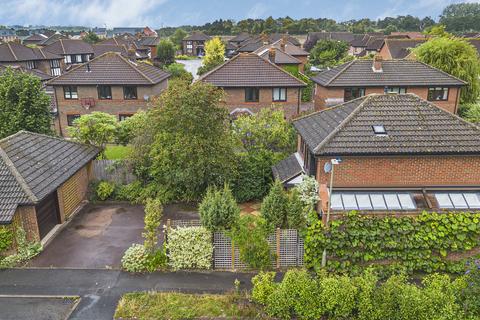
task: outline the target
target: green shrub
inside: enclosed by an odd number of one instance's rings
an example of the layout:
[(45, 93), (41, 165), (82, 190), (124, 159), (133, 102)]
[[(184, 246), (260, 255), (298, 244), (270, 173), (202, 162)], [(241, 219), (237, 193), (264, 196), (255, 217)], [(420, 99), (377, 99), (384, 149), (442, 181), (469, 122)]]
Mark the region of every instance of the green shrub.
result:
[(463, 303), (467, 315), (472, 316), (480, 317), (480, 260), (469, 261), (468, 269), (465, 278), (465, 284), (461, 291), (461, 300)]
[(225, 184), (223, 189), (209, 188), (205, 196), (199, 206), (200, 219), (204, 227), (211, 231), (221, 231), (230, 229), (238, 219), (240, 215), (240, 209), (237, 204), (228, 185)]
[(287, 216), (287, 223), (289, 228), (302, 230), (306, 225), (306, 215), (309, 208), (305, 206), (304, 202), (301, 200), (299, 191), (294, 188), (290, 191), (289, 198)]
[(163, 212), (162, 202), (158, 199), (148, 199), (145, 206), (144, 229), (142, 236), (144, 239), (144, 247), (148, 254), (152, 254), (156, 249), (160, 230), (159, 229)]
[(102, 181), (97, 185), (96, 190), (96, 194), (99, 200), (104, 201), (111, 197), (115, 189), (115, 185), (113, 183), (105, 181)]
[(319, 288), (320, 294), (318, 298), (323, 310), (323, 314), (327, 314), (329, 319), (349, 319), (353, 314), (355, 304), (357, 289), (349, 277), (343, 276), (334, 276), (330, 277), (324, 276), (326, 277), (320, 277), (319, 282)]
[(146, 266), (145, 264), (146, 270), (146, 271), (151, 272), (167, 268), (168, 260), (165, 248), (163, 247), (159, 249), (157, 249), (152, 253), (148, 254), (147, 259)]
[(261, 212), (262, 216), (266, 221), (269, 224), (274, 227), (285, 228), (288, 224), (287, 219), (289, 202), (288, 197), (285, 191), (281, 182), (277, 180), (272, 186), (268, 194), (263, 200), (261, 207)]
[(169, 264), (174, 270), (185, 269), (210, 269), (213, 251), (212, 238), (212, 234), (204, 227), (180, 227), (178, 228), (170, 229), (168, 236), (168, 241), (166, 247), (168, 251)]
[(147, 270), (148, 260), (148, 253), (144, 246), (140, 244), (134, 244), (125, 251), (124, 255), (121, 260), (122, 269), (129, 272), (143, 272)]
[(32, 258), (38, 254), (43, 250), (42, 245), (38, 242), (28, 242), (26, 238), (26, 233), (23, 228), (17, 227), (15, 234), (15, 238), (17, 245), (17, 252), (2, 259), (0, 259), (0, 269), (9, 268), (14, 267), (20, 263), (28, 260)]
[(8, 226), (0, 226), (0, 256), (3, 251), (4, 251), (9, 249), (13, 243), (14, 235), (10, 227)]
[(275, 272), (261, 272), (253, 277), (252, 280), (253, 287), (252, 292), (252, 300), (260, 304), (265, 305), (267, 302), (268, 297), (272, 294), (275, 289), (276, 285), (274, 281), (275, 276)]
[(134, 203), (139, 203), (139, 199), (142, 191), (143, 190), (143, 186), (141, 181), (135, 181), (131, 183), (124, 185), (117, 185), (115, 191), (115, 200), (124, 201), (128, 201)]

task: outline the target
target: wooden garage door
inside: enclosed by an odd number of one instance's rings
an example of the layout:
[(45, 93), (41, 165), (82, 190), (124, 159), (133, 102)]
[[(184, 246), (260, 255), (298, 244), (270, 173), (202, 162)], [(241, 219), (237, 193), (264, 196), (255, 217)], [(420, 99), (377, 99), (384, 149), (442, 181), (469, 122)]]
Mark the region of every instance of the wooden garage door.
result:
[(35, 207), (36, 211), (37, 220), (40, 236), (42, 239), (55, 225), (60, 223), (59, 216), (59, 211), (57, 193), (56, 191), (49, 195), (43, 200)]

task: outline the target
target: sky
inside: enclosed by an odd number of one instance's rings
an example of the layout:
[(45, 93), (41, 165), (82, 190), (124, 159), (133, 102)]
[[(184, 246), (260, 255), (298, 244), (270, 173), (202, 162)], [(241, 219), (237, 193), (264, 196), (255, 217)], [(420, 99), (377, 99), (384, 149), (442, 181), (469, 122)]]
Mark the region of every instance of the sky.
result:
[(150, 26), (156, 28), (168, 26), (191, 25), (200, 25), (220, 18), (238, 20), (249, 18), (284, 17), (288, 15), (293, 18), (309, 17), (314, 18), (330, 18), (340, 21), (367, 17), (375, 20), (387, 16), (405, 15), (409, 14), (420, 17), (429, 16), (437, 20), (443, 8), (451, 3), (470, 2), (480, 2), (480, 0), (473, 1), (451, 0), (354, 0), (346, 1), (338, 0), (332, 1), (318, 0), (178, 0), (0, 0), (2, 7), (0, 14), (0, 25), (80, 25), (89, 27), (98, 26), (116, 27), (121, 26)]

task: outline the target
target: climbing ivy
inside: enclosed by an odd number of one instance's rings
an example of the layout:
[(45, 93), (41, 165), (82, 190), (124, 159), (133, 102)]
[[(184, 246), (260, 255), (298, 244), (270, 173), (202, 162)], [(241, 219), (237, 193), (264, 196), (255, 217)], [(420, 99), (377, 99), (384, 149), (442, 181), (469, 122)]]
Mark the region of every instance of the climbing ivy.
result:
[(327, 269), (337, 272), (357, 274), (367, 267), (372, 265), (387, 274), (401, 270), (409, 273), (418, 272), (425, 272), (429, 273), (441, 271), (455, 273), (460, 273), (464, 271), (467, 257), (474, 254), (468, 251), (480, 246), (480, 213), (448, 213), (442, 214), (425, 212), (416, 217), (386, 217), (382, 218), (362, 215), (355, 212), (350, 212), (343, 219), (332, 221), (329, 230), (319, 221), (308, 228), (305, 239), (305, 262), (307, 266), (316, 269), (320, 268), (323, 249), (327, 248), (328, 256)]

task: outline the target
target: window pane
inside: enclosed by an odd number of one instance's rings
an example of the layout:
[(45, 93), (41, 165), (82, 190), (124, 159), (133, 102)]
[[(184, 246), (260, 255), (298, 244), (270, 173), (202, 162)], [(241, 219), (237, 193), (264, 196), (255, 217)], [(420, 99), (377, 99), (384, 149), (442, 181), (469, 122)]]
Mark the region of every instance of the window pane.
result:
[(447, 193), (436, 193), (435, 196), (436, 199), (440, 208), (453, 208), (452, 202), (451, 202), (450, 198)]
[(331, 199), (331, 209), (336, 210), (343, 210), (343, 207), (341, 198), (341, 194), (332, 194)]
[(402, 209), (416, 209), (416, 206), (413, 201), (410, 195), (409, 194), (401, 193), (402, 194), (398, 194), (398, 196)]
[(370, 198), (374, 209), (377, 210), (387, 209), (384, 198), (382, 194), (370, 194)]
[(384, 194), (384, 196), (387, 206), (388, 209), (397, 209), (395, 210), (401, 209), (401, 207), (398, 199), (396, 194)]
[(465, 193), (463, 194), (470, 209), (471, 208), (480, 208), (480, 199), (478, 194), (474, 193)]
[(353, 194), (342, 194), (342, 198), (344, 207), (346, 210), (351, 210), (358, 209), (358, 206), (356, 202), (355, 195)]
[(362, 210), (372, 210), (373, 208), (370, 202), (370, 198), (368, 194), (358, 194), (357, 193), (356, 198), (358, 204), (358, 208)]
[(449, 195), (454, 207), (458, 209), (467, 208), (468, 208), (468, 206), (462, 194), (463, 193), (450, 193)]

